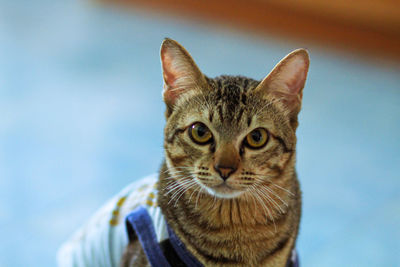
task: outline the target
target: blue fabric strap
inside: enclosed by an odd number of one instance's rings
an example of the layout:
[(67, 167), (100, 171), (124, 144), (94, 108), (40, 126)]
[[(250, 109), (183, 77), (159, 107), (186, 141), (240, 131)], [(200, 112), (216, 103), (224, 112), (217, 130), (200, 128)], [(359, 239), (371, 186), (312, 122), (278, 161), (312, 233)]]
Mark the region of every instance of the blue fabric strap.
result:
[(126, 225), (130, 242), (136, 236), (137, 236), (141, 244), (149, 262), (150, 262), (151, 266), (164, 267), (170, 267), (170, 265), (165, 257), (157, 240), (152, 220), (145, 208), (140, 206), (131, 213), (126, 217)]
[[(185, 263), (186, 266), (195, 267), (205, 267), (188, 251), (187, 251), (186, 247), (182, 242), (176, 235), (172, 229), (170, 228), (168, 224), (167, 223), (167, 228), (169, 236), (169, 239), (171, 244), (181, 260)], [(287, 262), (286, 266), (289, 267), (299, 267), (299, 261), (297, 252), (294, 248), (293, 250), (290, 257)]]
[(169, 236), (169, 239), (171, 244), (181, 260), (185, 263), (186, 266), (195, 267), (205, 267), (188, 251), (187, 251), (186, 247), (176, 235), (173, 231), (169, 226), (167, 223), (167, 228)]
[[(126, 217), (126, 225), (129, 241), (133, 241), (137, 236), (152, 267), (171, 267), (164, 254), (157, 240), (152, 220), (145, 207), (140, 206)], [(169, 241), (177, 255), (186, 266), (193, 267), (204, 267), (186, 248), (186, 247), (170, 227), (166, 223), (169, 236)], [(298, 255), (295, 249), (294, 249), (285, 267), (299, 267), (299, 262)]]

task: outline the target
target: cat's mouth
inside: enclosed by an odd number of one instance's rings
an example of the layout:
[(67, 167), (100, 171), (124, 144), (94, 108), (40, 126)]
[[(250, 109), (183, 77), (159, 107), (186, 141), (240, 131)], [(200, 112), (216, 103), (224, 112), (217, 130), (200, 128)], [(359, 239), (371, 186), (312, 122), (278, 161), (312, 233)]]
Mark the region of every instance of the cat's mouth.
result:
[(220, 184), (215, 186), (209, 187), (208, 186), (207, 191), (211, 194), (221, 198), (233, 198), (237, 197), (243, 193), (243, 192), (244, 191), (235, 189), (227, 184), (227, 183), (224, 182)]

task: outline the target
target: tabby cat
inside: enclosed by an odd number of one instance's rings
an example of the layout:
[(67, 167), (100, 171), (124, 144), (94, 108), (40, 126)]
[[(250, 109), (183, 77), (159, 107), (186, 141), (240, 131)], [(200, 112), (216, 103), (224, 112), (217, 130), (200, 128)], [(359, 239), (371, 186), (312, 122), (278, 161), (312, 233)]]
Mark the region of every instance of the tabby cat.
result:
[[(167, 223), (189, 252), (204, 266), (286, 266), (296, 243), (301, 211), (301, 194), (295, 168), (296, 154), (296, 131), (302, 98), (302, 90), (305, 84), (309, 63), (308, 52), (303, 49), (295, 50), (282, 59), (272, 71), (261, 82), (242, 76), (221, 76), (211, 79), (201, 72), (185, 48), (172, 39), (165, 39), (161, 48), (161, 58), (164, 83), (163, 98), (166, 105), (166, 121), (164, 145), (165, 151), (165, 160), (159, 173), (157, 204), (161, 209)], [(147, 266), (149, 264), (138, 238), (133, 238), (127, 246), (122, 259), (122, 266)]]

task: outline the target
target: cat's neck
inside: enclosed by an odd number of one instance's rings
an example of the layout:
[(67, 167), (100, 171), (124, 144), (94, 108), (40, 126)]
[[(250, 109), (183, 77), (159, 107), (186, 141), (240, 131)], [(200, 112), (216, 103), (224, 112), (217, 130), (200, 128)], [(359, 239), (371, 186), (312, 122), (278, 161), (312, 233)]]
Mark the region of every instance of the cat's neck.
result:
[(281, 246), (288, 246), (283, 250), (279, 252), (282, 263), (294, 245), (299, 217), (299, 209), (298, 200), (282, 195), (283, 200), (288, 204), (278, 209), (258, 196), (246, 195), (232, 199), (225, 199), (213, 197), (203, 190), (190, 189), (181, 195), (173, 197), (173, 193), (167, 193), (165, 189), (172, 182), (166, 179), (168, 172), (164, 163), (160, 176), (158, 200), (168, 223), (186, 245), (190, 251), (204, 263), (222, 265), (221, 262), (236, 264), (260, 264), (263, 260), (268, 259), (268, 255)]

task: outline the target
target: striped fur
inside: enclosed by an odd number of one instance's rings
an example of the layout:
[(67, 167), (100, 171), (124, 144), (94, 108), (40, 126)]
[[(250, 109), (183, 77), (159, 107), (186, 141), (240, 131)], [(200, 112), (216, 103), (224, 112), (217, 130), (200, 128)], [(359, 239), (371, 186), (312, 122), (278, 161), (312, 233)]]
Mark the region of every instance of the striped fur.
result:
[[(164, 69), (165, 89), (164, 96), (167, 106), (164, 148), (165, 148), (165, 160), (160, 171), (160, 176), (158, 201), (168, 223), (191, 252), (206, 266), (284, 266), (295, 244), (299, 226), (301, 207), (301, 194), (295, 170), (297, 115), (300, 109), (302, 90), (305, 83), (288, 81), (288, 91), (281, 91), (285, 84), (276, 90), (270, 86), (280, 81), (280, 73), (286, 69), (295, 73), (281, 77), (305, 77), (308, 65), (308, 57), (303, 50), (281, 62), (272, 72), (273, 76), (269, 76), (261, 82), (243, 76), (220, 76), (212, 79), (202, 75), (185, 49), (174, 41), (167, 39), (167, 47), (174, 47), (174, 51), (179, 51), (178, 59), (174, 59), (174, 54), (166, 56), (181, 69), (175, 70)], [(215, 168), (215, 161), (221, 151), (227, 151), (228, 146), (230, 153), (222, 157), (239, 157), (237, 168), (226, 181), (230, 189), (217, 193), (222, 180)], [(188, 128), (195, 122), (200, 122), (207, 126), (213, 134), (213, 142), (206, 145), (198, 145), (191, 140), (188, 134)], [(258, 150), (247, 148), (243, 140), (252, 130), (260, 127), (267, 129), (269, 133), (268, 145)], [(127, 249), (124, 266), (135, 265), (134, 257), (144, 259), (138, 249), (133, 249), (137, 245), (133, 244)], [(297, 72), (290, 61), (300, 53), (305, 60), (305, 74)], [(191, 85), (179, 84), (179, 94), (169, 92), (174, 90), (174, 80), (181, 72)], [(165, 77), (167, 71), (175, 75)], [(293, 83), (301, 88), (290, 87)], [(185, 68), (185, 62), (189, 62)]]

